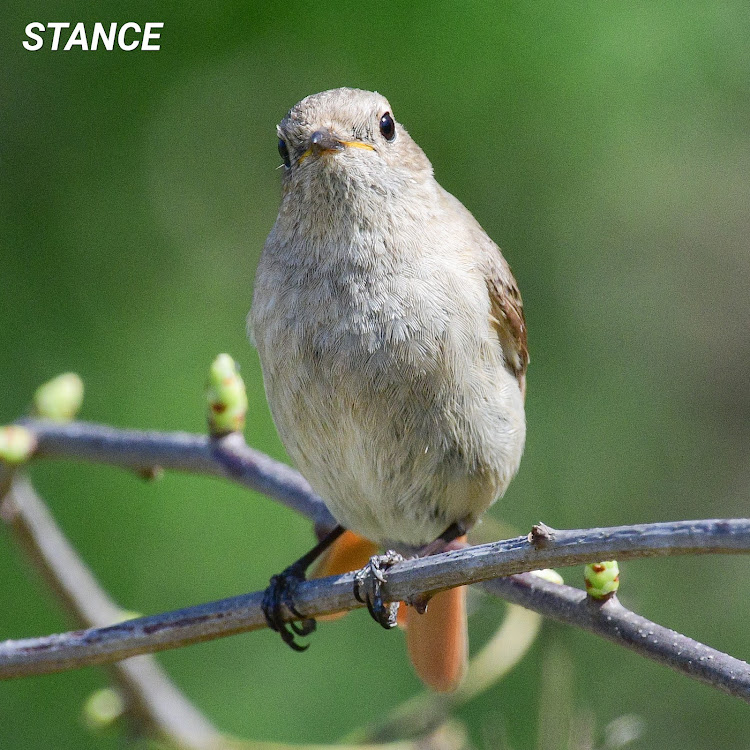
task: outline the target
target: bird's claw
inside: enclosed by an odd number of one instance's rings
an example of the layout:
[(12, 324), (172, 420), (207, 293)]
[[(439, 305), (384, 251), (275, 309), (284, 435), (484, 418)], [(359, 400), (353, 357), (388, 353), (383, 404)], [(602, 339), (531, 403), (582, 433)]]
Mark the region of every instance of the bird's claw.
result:
[(354, 585), (354, 596), (360, 602), (366, 604), (369, 612), (373, 619), (386, 629), (390, 629), (396, 626), (399, 602), (385, 602), (382, 597), (382, 586), (386, 581), (386, 571), (397, 562), (401, 562), (405, 558), (390, 549), (385, 554), (373, 556), (365, 566), (355, 574)]
[(298, 622), (285, 622), (282, 616), (284, 607), (294, 615), (302, 618), (303, 616), (295, 607), (293, 601), (293, 594), (297, 584), (305, 579), (304, 570), (296, 565), (292, 565), (279, 574), (272, 576), (263, 596), (262, 608), (268, 627), (279, 633), (283, 641), (291, 648), (296, 651), (305, 651), (310, 645), (301, 645), (296, 641), (295, 636), (303, 637), (311, 634), (316, 629), (316, 621), (311, 618), (305, 618)]

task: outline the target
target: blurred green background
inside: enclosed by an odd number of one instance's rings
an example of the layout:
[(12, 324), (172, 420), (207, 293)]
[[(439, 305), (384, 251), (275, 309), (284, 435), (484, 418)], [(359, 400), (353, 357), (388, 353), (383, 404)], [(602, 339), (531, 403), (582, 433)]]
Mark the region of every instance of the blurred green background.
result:
[[(566, 528), (747, 514), (750, 491), (750, 199), (750, 6), (745, 2), (580, 2), (249, 3), (228, 0), (199, 4), (39, 0), (0, 9), (0, 423), (22, 414), (36, 385), (61, 371), (78, 371), (88, 387), (82, 418), (123, 426), (204, 431), (202, 385), (214, 354), (228, 350), (241, 363), (251, 402), (247, 442), (284, 459), (265, 401), (256, 356), (244, 336), (255, 266), (279, 199), (275, 123), (306, 94), (342, 85), (380, 90), (433, 163), (438, 180), (470, 208), (510, 261), (523, 293), (529, 329), (528, 443), (520, 474), (490, 515), (520, 532), (538, 520)], [(127, 608), (152, 613), (257, 589), (310, 545), (310, 525), (272, 502), (221, 482), (172, 474), (153, 484), (107, 467), (53, 463), (34, 466), (33, 478), (73, 542), (111, 593)], [(266, 631), (163, 654), (160, 659), (180, 687), (223, 729), (243, 737), (294, 742), (329, 742), (374, 719), (420, 689), (405, 659), (402, 636), (380, 630), (361, 612), (320, 628), (308, 653), (296, 655)], [(540, 698), (550, 669), (560, 678), (560, 700), (601, 732), (613, 719), (630, 713), (643, 718), (644, 734), (630, 748), (749, 748), (750, 718), (746, 705), (588, 635), (548, 622), (529, 655), (503, 682), (459, 712), (477, 748), (551, 748), (540, 727)], [(623, 564), (622, 601), (644, 615), (742, 658), (750, 657), (747, 559), (706, 557)], [(79, 723), (80, 708), (90, 691), (107, 683), (103, 671), (87, 670), (0, 684), (0, 748), (115, 748), (122, 738), (91, 736)], [(30, 21), (164, 21), (160, 52), (30, 52), (21, 46)], [(0, 533), (0, 639), (47, 634), (70, 626), (5, 534)], [(476, 646), (502, 618), (503, 605), (486, 601), (471, 621)], [(579, 586), (580, 571), (568, 570), (566, 580)]]

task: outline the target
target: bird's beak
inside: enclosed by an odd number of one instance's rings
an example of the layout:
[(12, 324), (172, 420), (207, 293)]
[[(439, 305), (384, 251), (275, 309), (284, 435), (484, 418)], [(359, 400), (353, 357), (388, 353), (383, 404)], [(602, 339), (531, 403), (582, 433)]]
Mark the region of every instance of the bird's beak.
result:
[(337, 138), (328, 130), (322, 129), (314, 132), (310, 138), (310, 150), (313, 154), (318, 155), (324, 152), (336, 152), (344, 150), (345, 146), (343, 142)]
[(310, 155), (318, 156), (325, 153), (335, 153), (343, 151), (348, 147), (355, 147), (374, 151), (373, 147), (361, 141), (344, 141), (335, 136), (328, 129), (318, 129), (311, 135), (309, 148), (300, 156), (299, 161), (300, 165)]

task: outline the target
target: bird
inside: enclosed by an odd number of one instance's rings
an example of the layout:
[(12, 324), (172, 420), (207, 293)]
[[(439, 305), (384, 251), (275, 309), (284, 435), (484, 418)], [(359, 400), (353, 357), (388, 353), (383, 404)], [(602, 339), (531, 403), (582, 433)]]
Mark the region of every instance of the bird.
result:
[[(333, 571), (338, 547), (371, 552), (373, 548), (436, 552), (459, 544), (493, 502), (502, 496), (520, 466), (526, 435), (524, 404), (529, 357), (522, 297), (506, 259), (467, 208), (436, 181), (429, 159), (394, 115), (389, 101), (377, 92), (339, 87), (308, 96), (292, 107), (277, 126), (283, 190), (278, 216), (266, 240), (256, 272), (248, 332), (258, 351), (267, 399), (276, 428), (290, 458), (323, 500), (338, 524), (331, 536), (272, 581), (263, 604), (268, 622), (295, 649), (295, 635), (308, 635), (311, 625), (285, 624), (279, 616), (281, 602), (292, 608), (289, 579), (302, 578), (312, 559), (322, 554)], [(447, 692), (457, 688), (465, 669), (467, 649), (465, 591), (460, 587), (436, 595), (423, 615), (408, 607), (407, 643), (416, 671), (435, 690)], [(381, 612), (368, 601), (377, 619)]]

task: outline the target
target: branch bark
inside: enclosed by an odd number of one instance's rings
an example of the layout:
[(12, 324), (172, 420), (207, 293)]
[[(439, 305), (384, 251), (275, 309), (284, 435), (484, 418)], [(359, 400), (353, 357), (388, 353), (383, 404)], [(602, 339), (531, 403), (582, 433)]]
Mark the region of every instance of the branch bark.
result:
[[(540, 546), (534, 546), (526, 536), (400, 563), (390, 569), (383, 596), (392, 601), (402, 601), (421, 593), (433, 593), (456, 585), (476, 583), (544, 567), (557, 567), (616, 557), (621, 560), (662, 555), (721, 552), (738, 553), (750, 551), (750, 518), (669, 523), (556, 532)], [(0, 679), (46, 673), (96, 664), (104, 664), (139, 654), (174, 648), (219, 637), (262, 628), (266, 625), (261, 608), (262, 591), (105, 627), (0, 644)], [(485, 585), (494, 593), (558, 619), (575, 624), (663, 662), (684, 673), (750, 702), (750, 666), (628, 612), (615, 600), (603, 605), (592, 605), (583, 591), (553, 584), (538, 584), (533, 576), (519, 576)], [(295, 593), (295, 606), (304, 618), (363, 606), (353, 597), (353, 574), (302, 582)], [(296, 619), (287, 611), (288, 620)]]
[(221, 477), (271, 497), (308, 518), (321, 528), (332, 528), (336, 523), (322, 500), (299, 473), (287, 465), (249, 447), (240, 433), (232, 433), (220, 438), (182, 432), (166, 432), (131, 430), (84, 422), (62, 423), (28, 418), (17, 422), (31, 431), (37, 439), (35, 458), (61, 458), (113, 465), (147, 475), (160, 468)]
[(693, 678), (750, 703), (750, 664), (735, 658), (649, 620), (625, 608), (616, 597), (603, 601), (593, 600), (580, 589), (548, 582), (532, 574), (523, 574), (484, 582), (480, 586), (488, 592), (525, 607), (530, 605), (537, 612), (560, 622), (579, 627)]
[[(43, 502), (25, 478), (16, 478), (0, 506), (0, 515), (11, 530), (20, 547), (25, 551), (70, 616), (78, 623), (89, 628), (103, 627), (122, 619), (124, 613), (101, 587), (59, 528)], [(158, 737), (183, 750), (217, 750), (223, 735), (181, 693), (153, 657), (144, 655), (118, 662), (109, 666), (111, 678), (125, 699), (129, 716), (141, 730), (153, 737)]]
[[(27, 478), (0, 466), (0, 517), (9, 528), (19, 547), (24, 550), (65, 609), (78, 623), (91, 628), (102, 627), (121, 620), (124, 613), (101, 587), (56, 523), (48, 509)], [(224, 748), (255, 750), (305, 750), (306, 745), (242, 741), (223, 734), (182, 694), (153, 656), (145, 654), (106, 665), (112, 679), (126, 701), (128, 719), (138, 733), (157, 740), (160, 746), (191, 750), (220, 750)], [(459, 723), (443, 716), (420, 731), (410, 733), (411, 740), (385, 743), (355, 743), (359, 750), (462, 750), (467, 747), (465, 731)], [(354, 748), (354, 744), (338, 744), (341, 749)]]
[[(432, 593), (461, 584), (482, 582), (490, 592), (561, 621), (577, 625), (750, 702), (750, 665), (652, 623), (622, 607), (614, 598), (604, 604), (592, 602), (581, 590), (542, 582), (524, 572), (543, 567), (561, 567), (605, 559), (626, 559), (683, 554), (750, 552), (750, 519), (722, 519), (542, 533), (401, 563), (391, 569), (383, 594), (392, 601), (402, 601), (420, 593)], [(311, 519), (320, 530), (335, 525), (324, 504), (298, 472), (248, 447), (240, 433), (217, 438), (181, 433), (140, 432), (81, 422), (64, 424), (28, 419), (20, 422), (34, 433), (38, 446), (35, 457), (80, 459), (119, 466), (147, 474), (159, 467), (223, 477), (270, 496)], [(266, 626), (260, 606), (263, 592), (258, 592), (105, 627), (0, 644), (0, 678), (53, 672), (93, 664), (105, 664), (138, 654), (168, 649)], [(361, 606), (353, 597), (353, 574), (301, 583), (296, 592), (295, 605), (302, 616), (312, 617)], [(8, 488), (12, 475), (0, 476), (0, 487)]]

